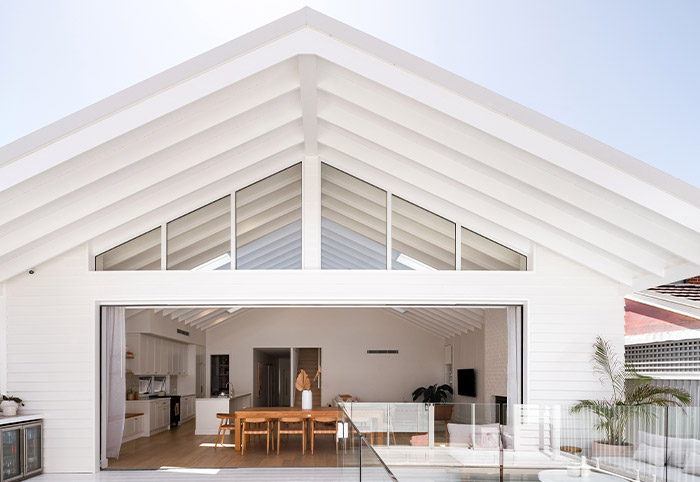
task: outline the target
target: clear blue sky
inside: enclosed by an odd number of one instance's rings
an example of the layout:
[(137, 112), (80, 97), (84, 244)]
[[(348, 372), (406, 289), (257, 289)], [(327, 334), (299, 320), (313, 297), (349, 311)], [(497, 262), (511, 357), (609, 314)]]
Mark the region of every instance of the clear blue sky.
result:
[(700, 1), (643, 1), (639, 0), (531, 1), (421, 1), (399, 0), (305, 1), (121, 0), (0, 0), (0, 146), (170, 67), (306, 5), (397, 46), (486, 87), (636, 157), (700, 188)]

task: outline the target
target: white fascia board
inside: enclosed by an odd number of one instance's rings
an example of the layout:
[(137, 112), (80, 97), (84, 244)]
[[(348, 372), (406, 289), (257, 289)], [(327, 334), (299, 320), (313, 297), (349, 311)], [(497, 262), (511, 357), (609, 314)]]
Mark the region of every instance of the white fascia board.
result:
[[(338, 50), (338, 46), (361, 55), (363, 63), (374, 73), (377, 62), (406, 77), (420, 80), (419, 90), (431, 97), (425, 81), (451, 98), (440, 110), (453, 115), (465, 107), (453, 105), (452, 109), (446, 109), (454, 100), (455, 93), (472, 103), (483, 122), (468, 122), (533, 153), (644, 205), (649, 205), (671, 219), (678, 203), (686, 204), (675, 195), (700, 206), (700, 190), (597, 141), (426, 61), (313, 10), (304, 8), (153, 77), (0, 149), (0, 166), (5, 166), (14, 159), (34, 152), (37, 148), (50, 142), (57, 142), (70, 133), (88, 127), (100, 119), (194, 76), (255, 50), (261, 50), (276, 39), (307, 26), (317, 32)], [(44, 159), (45, 163), (34, 163), (32, 170), (23, 176), (13, 168), (2, 177), (10, 185), (51, 165), (51, 159)], [(320, 45), (313, 43), (298, 50), (294, 53), (321, 53)], [(698, 231), (697, 216), (681, 216), (674, 217), (681, 223), (689, 222)], [(407, 91), (415, 89), (415, 85), (391, 82), (385, 85), (404, 85), (406, 94), (417, 99), (424, 97)], [(356, 61), (348, 59), (348, 68), (358, 71), (349, 65)], [(659, 208), (667, 203), (668, 209)], [(0, 190), (7, 186), (0, 183)]]
[(624, 346), (633, 345), (655, 343), (674, 341), (693, 340), (700, 339), (700, 330), (690, 329), (680, 330), (667, 332), (649, 333), (637, 335), (624, 336)]
[[(353, 46), (338, 42), (320, 34), (312, 47), (317, 55), (436, 109), (586, 179), (694, 230), (700, 232), (700, 190), (686, 184), (686, 190), (679, 186), (677, 191), (669, 193), (660, 188), (650, 179), (642, 179), (638, 173), (631, 174), (608, 160), (603, 161), (550, 135), (532, 127), (527, 122), (517, 121), (506, 113), (496, 110), (489, 104), (476, 100), (474, 95), (464, 89), (450, 89), (444, 81), (425, 82), (431, 79), (408, 67), (403, 69), (383, 58), (367, 54)], [(676, 197), (678, 192), (684, 192), (685, 198)], [(460, 78), (453, 76), (468, 84), (474, 85)], [(644, 165), (641, 161), (634, 160), (637, 164)]]
[(252, 52), (202, 72), (184, 81), (171, 80), (171, 85), (157, 94), (148, 96), (148, 86), (137, 84), (144, 90), (141, 100), (89, 124), (81, 126), (74, 126), (70, 135), (65, 136), (30, 152), (15, 160), (0, 160), (0, 192), (27, 179), (153, 120), (186, 105), (255, 73), (277, 64), (306, 50), (311, 41), (311, 31), (304, 29), (289, 34), (283, 42), (271, 42)]
[(626, 299), (646, 305), (700, 320), (700, 303), (690, 300), (663, 294), (653, 291), (648, 290), (627, 295)]
[(700, 189), (684, 182), (656, 168), (603, 143), (479, 85), (407, 52), (314, 10), (307, 9), (307, 25), (326, 33), (343, 42), (364, 51), (388, 64), (413, 75), (427, 80), (431, 83), (474, 101), (506, 118), (533, 129), (544, 135), (585, 153), (598, 162), (609, 165), (662, 190), (700, 206)]
[(106, 98), (0, 148), (0, 168), (16, 159), (29, 154), (47, 144), (60, 140), (78, 130), (89, 126), (113, 114), (158, 94), (174, 86), (232, 60), (236, 59), (273, 41), (303, 27), (306, 23), (308, 9), (301, 9), (222, 45), (206, 52)]

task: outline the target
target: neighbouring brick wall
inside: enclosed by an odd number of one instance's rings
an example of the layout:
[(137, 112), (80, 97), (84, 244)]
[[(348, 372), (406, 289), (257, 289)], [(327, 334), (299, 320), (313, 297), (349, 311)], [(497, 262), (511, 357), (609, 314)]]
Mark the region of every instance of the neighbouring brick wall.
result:
[(700, 276), (696, 276), (686, 280), (686, 283), (691, 284), (696, 284), (700, 285)]
[(486, 318), (484, 338), (485, 347), (484, 354), (485, 390), (483, 401), (487, 403), (493, 403), (496, 395), (507, 396), (507, 342), (508, 338), (506, 309), (490, 309), (486, 311)]

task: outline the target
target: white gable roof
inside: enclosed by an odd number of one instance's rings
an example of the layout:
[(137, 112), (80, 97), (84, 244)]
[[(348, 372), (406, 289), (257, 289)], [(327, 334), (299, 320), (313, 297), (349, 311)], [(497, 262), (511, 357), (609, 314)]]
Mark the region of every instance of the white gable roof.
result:
[(82, 110), (0, 149), (0, 280), (4, 280), (80, 244), (91, 242), (95, 249), (106, 248), (308, 157), (320, 156), (323, 161), (442, 214), (497, 241), (525, 250), (530, 243), (545, 246), (621, 283), (638, 289), (681, 278), (700, 271), (700, 190), (470, 82), (312, 10), (302, 9)]

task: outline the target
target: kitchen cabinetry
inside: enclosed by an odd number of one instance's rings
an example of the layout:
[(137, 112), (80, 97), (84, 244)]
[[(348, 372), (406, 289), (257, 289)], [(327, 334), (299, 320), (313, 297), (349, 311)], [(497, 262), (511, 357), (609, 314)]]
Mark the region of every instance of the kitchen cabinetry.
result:
[(125, 420), (122, 443), (141, 437), (145, 436), (145, 429), (144, 422), (145, 416), (142, 412), (141, 414), (127, 414), (127, 418)]
[(161, 399), (156, 401), (150, 402), (150, 432), (153, 433), (153, 432), (163, 428), (169, 427), (170, 423), (170, 399)]
[(195, 416), (195, 395), (189, 395), (187, 396), (182, 396), (181, 399), (181, 408), (180, 406), (181, 413), (180, 417), (182, 422), (190, 419)]
[[(170, 429), (170, 398), (159, 398), (150, 400), (126, 401), (126, 413), (142, 413), (143, 417), (141, 422), (134, 423), (141, 423), (143, 428), (142, 432), (143, 436), (149, 436)], [(128, 422), (129, 418), (124, 423)]]
[[(18, 481), (41, 473), (43, 469), (42, 452), (42, 422), (35, 420), (28, 422), (9, 423), (11, 419), (2, 420), (4, 425), (0, 425), (0, 481), (5, 482)], [(20, 419), (25, 417), (13, 417)]]
[(126, 369), (138, 375), (187, 375), (187, 351), (188, 345), (170, 340), (144, 334), (126, 334), (126, 343), (135, 358), (126, 360)]

